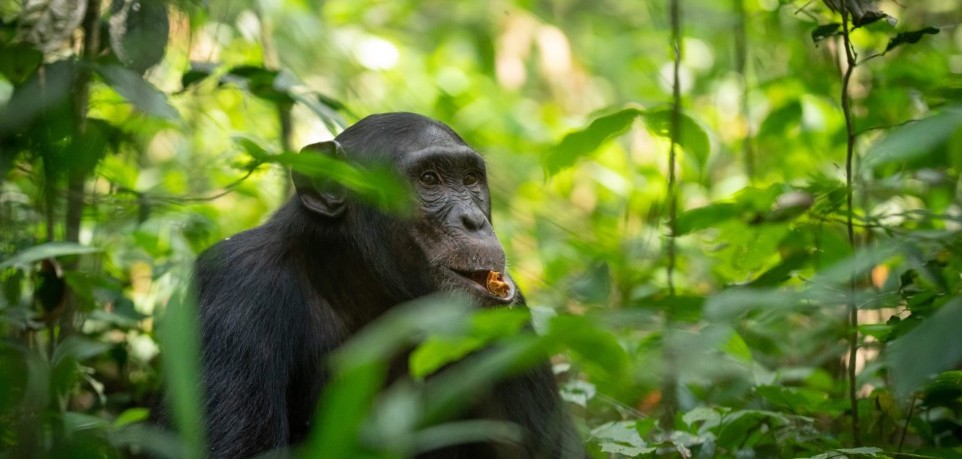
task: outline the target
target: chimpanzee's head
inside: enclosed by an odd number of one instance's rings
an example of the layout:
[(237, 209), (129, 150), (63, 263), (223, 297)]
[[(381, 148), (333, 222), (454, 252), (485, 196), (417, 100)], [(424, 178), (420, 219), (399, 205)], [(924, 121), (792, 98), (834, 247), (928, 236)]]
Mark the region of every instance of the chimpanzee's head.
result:
[(414, 203), (414, 211), (403, 215), (383, 211), (353, 196), (342, 186), (293, 174), (298, 197), (304, 208), (323, 217), (346, 234), (366, 266), (372, 267), (375, 274), (400, 302), (440, 291), (453, 291), (466, 293), (481, 305), (510, 304), (516, 300), (517, 289), (506, 273), (505, 253), (491, 225), (491, 204), (484, 160), (449, 127), (433, 119), (410, 113), (389, 113), (370, 116), (351, 126), (331, 141), (309, 145), (303, 149), (340, 158), (361, 167), (390, 166), (409, 184)]

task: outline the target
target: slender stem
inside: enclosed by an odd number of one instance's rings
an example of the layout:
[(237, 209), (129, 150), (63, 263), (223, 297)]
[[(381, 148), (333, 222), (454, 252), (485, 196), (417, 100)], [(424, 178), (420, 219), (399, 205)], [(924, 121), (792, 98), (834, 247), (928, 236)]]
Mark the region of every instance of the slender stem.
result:
[[(74, 121), (74, 136), (77, 140), (87, 131), (87, 114), (89, 102), (90, 83), (92, 76), (91, 64), (95, 59), (100, 48), (100, 0), (89, 0), (83, 22), (84, 40), (82, 54), (74, 82)], [(68, 171), (64, 239), (69, 242), (79, 242), (80, 229), (82, 221), (86, 178), (89, 171), (84, 167), (76, 167)], [(60, 320), (60, 332), (57, 340), (62, 341), (73, 333), (77, 298), (72, 290), (68, 288), (65, 299), (65, 310)], [(65, 264), (65, 269), (73, 269), (75, 262)]]
[(910, 403), (909, 410), (906, 417), (904, 426), (902, 427), (898, 444), (897, 449), (897, 455), (902, 452), (902, 450), (907, 431), (914, 413), (914, 408), (918, 397), (914, 395)]
[[(839, 2), (842, 16), (843, 45), (846, 58), (846, 67), (843, 77), (841, 92), (841, 103), (846, 125), (847, 140), (846, 147), (846, 200), (847, 204), (846, 223), (848, 239), (853, 252), (853, 256), (857, 256), (857, 250), (853, 220), (854, 211), (853, 206), (853, 191), (855, 178), (853, 172), (855, 133), (854, 121), (851, 110), (851, 102), (849, 92), (849, 86), (852, 75), (857, 65), (857, 60), (850, 41), (849, 19), (848, 8), (845, 2)], [(849, 277), (850, 289), (848, 303), (849, 328), (848, 337), (849, 344), (848, 361), (849, 397), (851, 405), (853, 442), (857, 446), (861, 446), (861, 441), (856, 380), (856, 364), (858, 348), (858, 308), (855, 300), (856, 280), (856, 273), (852, 271)]]
[[(673, 74), (671, 122), (667, 195), (669, 212), (668, 219), (669, 232), (667, 242), (667, 255), (668, 259), (667, 274), (668, 292), (670, 296), (675, 296), (674, 273), (676, 265), (677, 203), (676, 164), (677, 147), (681, 137), (681, 99), (679, 74), (682, 54), (681, 33), (680, 0), (670, 0), (671, 46), (673, 53)], [(663, 347), (665, 370), (662, 392), (662, 403), (664, 407), (662, 422), (664, 428), (669, 429), (673, 427), (675, 413), (677, 409), (677, 381), (674, 363), (674, 354), (669, 337), (673, 319), (673, 312), (669, 307), (666, 311), (666, 327)]]
[(747, 42), (746, 19), (744, 0), (733, 0), (736, 13), (736, 23), (734, 32), (735, 48), (735, 70), (742, 80), (741, 113), (745, 126), (745, 133), (743, 141), (743, 152), (745, 164), (745, 170), (749, 183), (754, 182), (755, 172), (755, 160), (752, 141), (752, 131), (748, 99), (748, 77), (746, 72), (748, 51)]

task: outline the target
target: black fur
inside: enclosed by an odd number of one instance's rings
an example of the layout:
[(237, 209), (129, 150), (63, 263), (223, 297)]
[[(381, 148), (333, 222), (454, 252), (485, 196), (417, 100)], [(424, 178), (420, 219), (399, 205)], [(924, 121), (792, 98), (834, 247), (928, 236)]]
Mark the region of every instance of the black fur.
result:
[[(211, 458), (242, 458), (300, 442), (309, 433), (318, 396), (329, 377), (325, 356), (393, 305), (441, 290), (462, 291), (482, 306), (523, 302), (512, 280), (510, 298), (496, 298), (454, 271), (505, 270), (504, 253), (491, 227), (490, 201), (483, 161), (450, 127), (420, 115), (397, 113), (371, 116), (348, 128), (333, 141), (309, 146), (303, 154), (314, 151), (344, 157), (355, 164), (388, 163), (411, 181), (418, 209), (410, 216), (389, 215), (353, 198), (336, 184), (321, 182), (294, 174), (298, 193), (265, 224), (222, 241), (202, 254), (196, 264), (196, 279), (201, 311), (206, 424)], [(564, 408), (547, 362), (523, 374), (501, 382), (461, 417), (508, 420), (523, 427), (527, 435), (523, 445), (469, 444), (423, 454), (422, 458), (538, 458), (585, 457), (584, 448)]]

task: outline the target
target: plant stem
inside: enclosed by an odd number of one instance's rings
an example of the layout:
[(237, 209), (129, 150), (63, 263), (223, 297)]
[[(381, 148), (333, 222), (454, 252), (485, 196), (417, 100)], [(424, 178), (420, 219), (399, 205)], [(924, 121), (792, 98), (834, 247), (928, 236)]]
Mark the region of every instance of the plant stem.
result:
[[(681, 35), (680, 0), (670, 0), (671, 46), (673, 53), (673, 74), (671, 123), (667, 196), (669, 213), (668, 218), (669, 233), (667, 243), (667, 255), (668, 259), (667, 276), (668, 292), (670, 296), (675, 296), (674, 275), (676, 260), (677, 208), (676, 149), (681, 137), (681, 100), (679, 75), (682, 54), (681, 43)], [(665, 370), (662, 392), (662, 403), (664, 407), (662, 422), (664, 428), (669, 429), (673, 427), (676, 405), (677, 380), (674, 364), (674, 354), (669, 337), (673, 320), (673, 312), (670, 307), (666, 309), (666, 323), (663, 347)]]
[(735, 48), (735, 71), (741, 78), (742, 91), (741, 102), (741, 115), (745, 124), (745, 132), (743, 142), (743, 152), (745, 164), (745, 172), (749, 182), (754, 182), (755, 172), (755, 161), (752, 140), (752, 131), (748, 99), (748, 86), (746, 68), (748, 51), (744, 0), (733, 0), (736, 13), (736, 23), (734, 32)]
[[(92, 74), (91, 64), (96, 58), (100, 45), (100, 16), (101, 0), (89, 0), (82, 26), (84, 39), (82, 54), (74, 82), (74, 120), (74, 140), (78, 139), (86, 132), (90, 85)], [(85, 165), (72, 167), (67, 173), (67, 189), (64, 239), (69, 242), (78, 242), (83, 215), (85, 184), (88, 171)], [(74, 321), (77, 305), (77, 297), (69, 287), (65, 294), (65, 309), (60, 321), (60, 332), (57, 340), (62, 341), (72, 334), (74, 327)], [(65, 263), (65, 269), (75, 269), (76, 261)], [(74, 164), (84, 164), (85, 160), (76, 160)], [(82, 154), (75, 150), (72, 154)]]
[[(849, 19), (848, 8), (846, 2), (839, 2), (842, 19), (843, 44), (846, 58), (846, 68), (843, 76), (841, 92), (841, 103), (846, 125), (846, 198), (847, 206), (846, 223), (848, 239), (853, 252), (853, 257), (857, 256), (857, 249), (854, 231), (853, 216), (853, 191), (855, 178), (853, 172), (855, 133), (854, 122), (851, 110), (851, 102), (849, 92), (849, 86), (852, 75), (857, 65), (856, 57), (850, 41)], [(848, 361), (849, 397), (851, 405), (853, 442), (856, 447), (861, 446), (861, 440), (856, 381), (856, 364), (858, 348), (858, 310), (855, 298), (856, 282), (856, 275), (853, 269), (849, 276), (850, 292), (847, 306), (849, 319), (849, 328), (848, 339), (849, 343)]]

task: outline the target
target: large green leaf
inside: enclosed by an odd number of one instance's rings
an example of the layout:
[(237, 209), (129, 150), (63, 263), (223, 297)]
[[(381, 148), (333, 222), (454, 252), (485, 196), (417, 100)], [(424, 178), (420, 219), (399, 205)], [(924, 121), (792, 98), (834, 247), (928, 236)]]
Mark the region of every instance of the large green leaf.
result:
[(179, 120), (179, 114), (175, 108), (168, 103), (166, 95), (137, 73), (129, 69), (116, 65), (99, 65), (94, 68), (109, 86), (140, 110), (150, 115), (169, 120)]
[(0, 263), (0, 270), (11, 267), (15, 267), (22, 270), (29, 270), (33, 264), (43, 259), (60, 257), (64, 256), (86, 254), (99, 252), (101, 249), (68, 242), (50, 242), (28, 248), (16, 254)]
[(928, 155), (944, 154), (944, 150), (937, 148), (962, 128), (962, 107), (955, 106), (946, 108), (931, 116), (915, 122), (893, 129), (884, 138), (869, 149), (863, 161), (863, 167), (872, 168), (891, 163), (912, 161)]
[[(685, 152), (692, 156), (701, 169), (703, 168), (711, 151), (711, 142), (706, 129), (686, 112), (680, 112), (679, 117), (680, 138), (676, 140), (677, 144), (683, 148)], [(649, 130), (656, 135), (670, 139), (673, 110), (669, 109), (663, 109), (644, 113), (644, 120)]]
[[(200, 391), (201, 372), (200, 353), (200, 329), (198, 319), (198, 307), (195, 300), (196, 295), (184, 289), (174, 294), (167, 306), (158, 331), (159, 342), (163, 350), (162, 356), (167, 385), (167, 395), (171, 408), (173, 421), (181, 436), (184, 448), (178, 455), (188, 458), (204, 457), (206, 439), (203, 427), (202, 410), (202, 395)], [(188, 266), (179, 266), (178, 284), (182, 286), (188, 285), (187, 274), (190, 270)]]
[(710, 228), (721, 222), (738, 217), (743, 211), (743, 206), (736, 203), (728, 202), (719, 202), (696, 208), (686, 211), (679, 215), (676, 220), (676, 236), (684, 235), (694, 231)]
[(168, 2), (161, 0), (114, 0), (111, 6), (111, 13), (108, 23), (108, 29), (111, 49), (126, 66), (141, 74), (161, 61), (164, 56), (169, 34)]
[(544, 156), (543, 165), (547, 175), (550, 176), (565, 168), (572, 166), (580, 159), (592, 153), (609, 140), (626, 131), (637, 117), (644, 113), (640, 108), (629, 107), (596, 118), (585, 128), (567, 134), (560, 143)]
[(310, 177), (321, 177), (332, 180), (350, 189), (367, 202), (385, 210), (402, 214), (411, 211), (411, 196), (409, 184), (389, 167), (375, 165), (364, 167), (322, 154), (317, 154), (285, 152), (280, 154), (272, 154), (255, 142), (247, 138), (239, 137), (234, 140), (257, 162), (278, 163)]
[(898, 395), (905, 397), (918, 389), (931, 378), (940, 372), (954, 368), (962, 362), (962, 341), (959, 334), (959, 324), (962, 324), (962, 297), (956, 297), (943, 306), (933, 315), (907, 334), (891, 343), (887, 357), (895, 391)]

